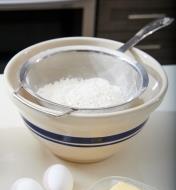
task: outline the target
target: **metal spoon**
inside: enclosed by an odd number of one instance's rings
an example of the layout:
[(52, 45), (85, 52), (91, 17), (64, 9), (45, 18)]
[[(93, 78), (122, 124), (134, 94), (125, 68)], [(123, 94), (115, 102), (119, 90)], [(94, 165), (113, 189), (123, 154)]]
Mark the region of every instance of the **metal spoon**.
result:
[(156, 31), (169, 25), (174, 21), (174, 18), (166, 17), (162, 17), (164, 18), (160, 18), (153, 21), (146, 25), (141, 29), (129, 40), (123, 45), (118, 49), (117, 50), (121, 52), (125, 52), (126, 51), (137, 44), (138, 43), (146, 37), (152, 34)]

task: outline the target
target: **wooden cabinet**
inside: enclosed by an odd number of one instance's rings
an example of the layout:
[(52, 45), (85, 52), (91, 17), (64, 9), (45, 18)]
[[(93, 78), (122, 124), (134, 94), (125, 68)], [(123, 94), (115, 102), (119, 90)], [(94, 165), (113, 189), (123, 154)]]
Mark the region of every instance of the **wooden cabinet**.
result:
[[(98, 37), (111, 39), (123, 42), (125, 42), (143, 26), (149, 22), (155, 19), (160, 17), (167, 16), (175, 17), (174, 11), (175, 9), (174, 0), (113, 0), (99, 0), (97, 6), (97, 21), (96, 36)], [(154, 57), (162, 64), (176, 64), (176, 56), (174, 53), (176, 40), (175, 33), (176, 29), (176, 25), (174, 22), (172, 25), (157, 32), (147, 38), (135, 47), (140, 48)]]

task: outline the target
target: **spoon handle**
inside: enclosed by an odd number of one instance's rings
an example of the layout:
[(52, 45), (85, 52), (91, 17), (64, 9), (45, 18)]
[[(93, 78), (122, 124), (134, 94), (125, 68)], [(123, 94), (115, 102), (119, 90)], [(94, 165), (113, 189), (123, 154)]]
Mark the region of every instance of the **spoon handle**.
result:
[(118, 51), (123, 52), (127, 51), (130, 48), (134, 46), (143, 39), (149, 35), (153, 34), (156, 31), (171, 24), (174, 20), (174, 18), (166, 17), (162, 17), (164, 18), (160, 18), (153, 21), (148, 24), (138, 31), (134, 36), (118, 49)]

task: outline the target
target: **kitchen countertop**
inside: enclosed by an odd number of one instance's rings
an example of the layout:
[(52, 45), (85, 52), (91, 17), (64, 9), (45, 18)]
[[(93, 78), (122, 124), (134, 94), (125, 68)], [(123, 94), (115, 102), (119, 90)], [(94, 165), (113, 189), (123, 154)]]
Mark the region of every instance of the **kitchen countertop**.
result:
[(66, 165), (72, 171), (75, 181), (74, 190), (85, 190), (97, 180), (103, 177), (112, 175), (125, 176), (130, 177), (143, 182), (149, 185), (154, 186), (160, 190), (176, 190), (176, 184), (175, 180), (176, 174), (175, 138), (176, 132), (175, 128), (176, 122), (176, 99), (174, 93), (176, 90), (175, 80), (176, 82), (176, 66), (163, 66), (168, 76), (169, 82), (169, 87), (165, 98), (163, 102), (156, 111), (152, 113), (147, 123), (141, 133), (137, 135), (131, 142), (130, 148), (129, 146), (114, 155), (110, 158), (100, 162), (91, 164), (78, 164), (64, 161), (55, 156), (42, 146), (31, 134), (24, 125), (20, 117), (16, 108), (8, 98), (4, 89), (3, 75), (0, 75), (0, 113), (1, 117), (0, 126), (0, 189), (4, 190), (9, 189), (12, 183), (19, 178), (24, 177), (30, 177), (42, 182), (42, 176), (47, 167), (52, 164), (59, 163)]

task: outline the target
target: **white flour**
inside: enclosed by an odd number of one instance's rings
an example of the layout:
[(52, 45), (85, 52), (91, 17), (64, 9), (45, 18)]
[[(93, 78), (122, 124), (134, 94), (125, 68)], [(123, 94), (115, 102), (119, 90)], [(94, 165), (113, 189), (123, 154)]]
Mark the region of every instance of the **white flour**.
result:
[(37, 93), (42, 97), (51, 101), (64, 105), (73, 107), (84, 108), (94, 108), (105, 107), (119, 104), (124, 102), (124, 99), (121, 90), (118, 86), (112, 85), (106, 80), (101, 78), (96, 77), (98, 78), (83, 79), (79, 78), (71, 78), (61, 79), (60, 81), (56, 81), (53, 83), (48, 84), (39, 89)]

